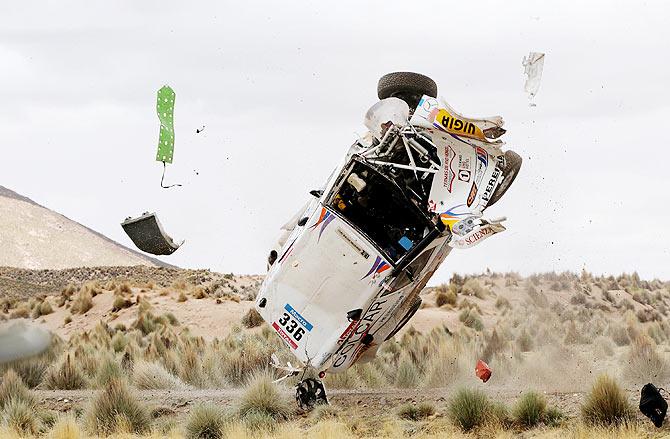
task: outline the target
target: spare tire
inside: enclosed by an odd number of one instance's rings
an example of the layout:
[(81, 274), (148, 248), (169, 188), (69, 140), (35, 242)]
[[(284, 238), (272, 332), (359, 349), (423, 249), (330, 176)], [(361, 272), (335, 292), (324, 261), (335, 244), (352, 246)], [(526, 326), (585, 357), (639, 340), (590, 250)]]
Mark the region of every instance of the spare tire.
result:
[(405, 101), (412, 111), (417, 106), (422, 96), (427, 95), (433, 97), (437, 97), (438, 88), (435, 82), (430, 78), (422, 74), (410, 72), (395, 72), (384, 75), (379, 79), (377, 92), (379, 99), (384, 99), (390, 97), (396, 97)]

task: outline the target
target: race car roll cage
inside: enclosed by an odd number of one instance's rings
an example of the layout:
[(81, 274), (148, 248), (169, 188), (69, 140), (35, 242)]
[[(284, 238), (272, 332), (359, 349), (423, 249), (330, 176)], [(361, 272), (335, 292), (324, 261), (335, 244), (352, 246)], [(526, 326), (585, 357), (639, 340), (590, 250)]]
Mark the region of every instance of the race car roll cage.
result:
[[(396, 261), (389, 257), (389, 263), (394, 267), (388, 279), (395, 279), (403, 270), (411, 282), (415, 274), (405, 269), (428, 245), (445, 232), (452, 233), (439, 219), (439, 215), (429, 215), (424, 206), (427, 206), (427, 194), (425, 189), (423, 197), (409, 187), (403, 188), (393, 177), (388, 175), (394, 169), (404, 172), (411, 171), (416, 181), (423, 187), (432, 183), (427, 179), (440, 170), (439, 160), (436, 153), (437, 149), (431, 140), (420, 134), (413, 126), (408, 124), (405, 128), (399, 128), (394, 125), (390, 126), (379, 143), (360, 153), (354, 154), (345, 168), (347, 172), (342, 172), (335, 183), (325, 204), (331, 207), (339, 188), (344, 184), (345, 178), (350, 173), (357, 162), (381, 177), (390, 185), (394, 186), (414, 212), (421, 216), (425, 220), (426, 226), (430, 225), (428, 233)], [(373, 238), (336, 209), (331, 210), (364, 236), (382, 253), (387, 254)], [(407, 163), (398, 163), (393, 156), (399, 141), (403, 144), (406, 155)], [(417, 162), (412, 151), (417, 154), (419, 161), (423, 163), (428, 167), (417, 166)]]

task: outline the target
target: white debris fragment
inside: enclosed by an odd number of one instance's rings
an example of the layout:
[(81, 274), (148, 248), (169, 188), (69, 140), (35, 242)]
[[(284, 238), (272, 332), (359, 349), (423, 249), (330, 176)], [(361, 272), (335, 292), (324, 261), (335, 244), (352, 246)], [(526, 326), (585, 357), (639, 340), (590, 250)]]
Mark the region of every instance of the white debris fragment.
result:
[(540, 52), (530, 52), (528, 56), (524, 58), (522, 64), (525, 68), (524, 72), (527, 77), (524, 88), (526, 93), (528, 93), (528, 97), (532, 100), (537, 93), (540, 86), (542, 76), (545, 54)]

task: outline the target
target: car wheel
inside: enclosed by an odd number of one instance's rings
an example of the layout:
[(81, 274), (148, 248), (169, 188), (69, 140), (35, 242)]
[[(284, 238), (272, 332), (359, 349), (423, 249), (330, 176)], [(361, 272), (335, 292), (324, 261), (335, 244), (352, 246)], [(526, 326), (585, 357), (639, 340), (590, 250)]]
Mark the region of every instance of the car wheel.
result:
[(418, 310), (421, 306), (422, 300), (421, 298), (417, 296), (409, 310), (406, 314), (385, 340), (386, 342), (392, 338), (405, 326)]
[(504, 153), (506, 166), (503, 172), (503, 179), (494, 191), (487, 206), (488, 207), (496, 203), (506, 192), (514, 181), (520, 170), (523, 158), (513, 151), (509, 150)]
[(377, 92), (379, 99), (383, 99), (391, 97), (396, 97), (403, 100), (407, 103), (411, 110), (415, 109), (423, 95), (427, 95), (433, 97), (437, 97), (438, 88), (435, 82), (430, 78), (421, 74), (410, 72), (395, 72), (384, 75), (379, 79)]

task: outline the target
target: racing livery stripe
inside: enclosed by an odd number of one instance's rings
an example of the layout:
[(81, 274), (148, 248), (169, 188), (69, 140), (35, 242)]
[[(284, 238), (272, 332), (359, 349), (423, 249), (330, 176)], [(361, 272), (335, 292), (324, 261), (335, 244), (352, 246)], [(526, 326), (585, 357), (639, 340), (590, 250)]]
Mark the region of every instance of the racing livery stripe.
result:
[(272, 325), (273, 327), (280, 336), (286, 343), (290, 345), (293, 350), (297, 349), (297, 345), (282, 328), (279, 327), (276, 322), (273, 322)]

